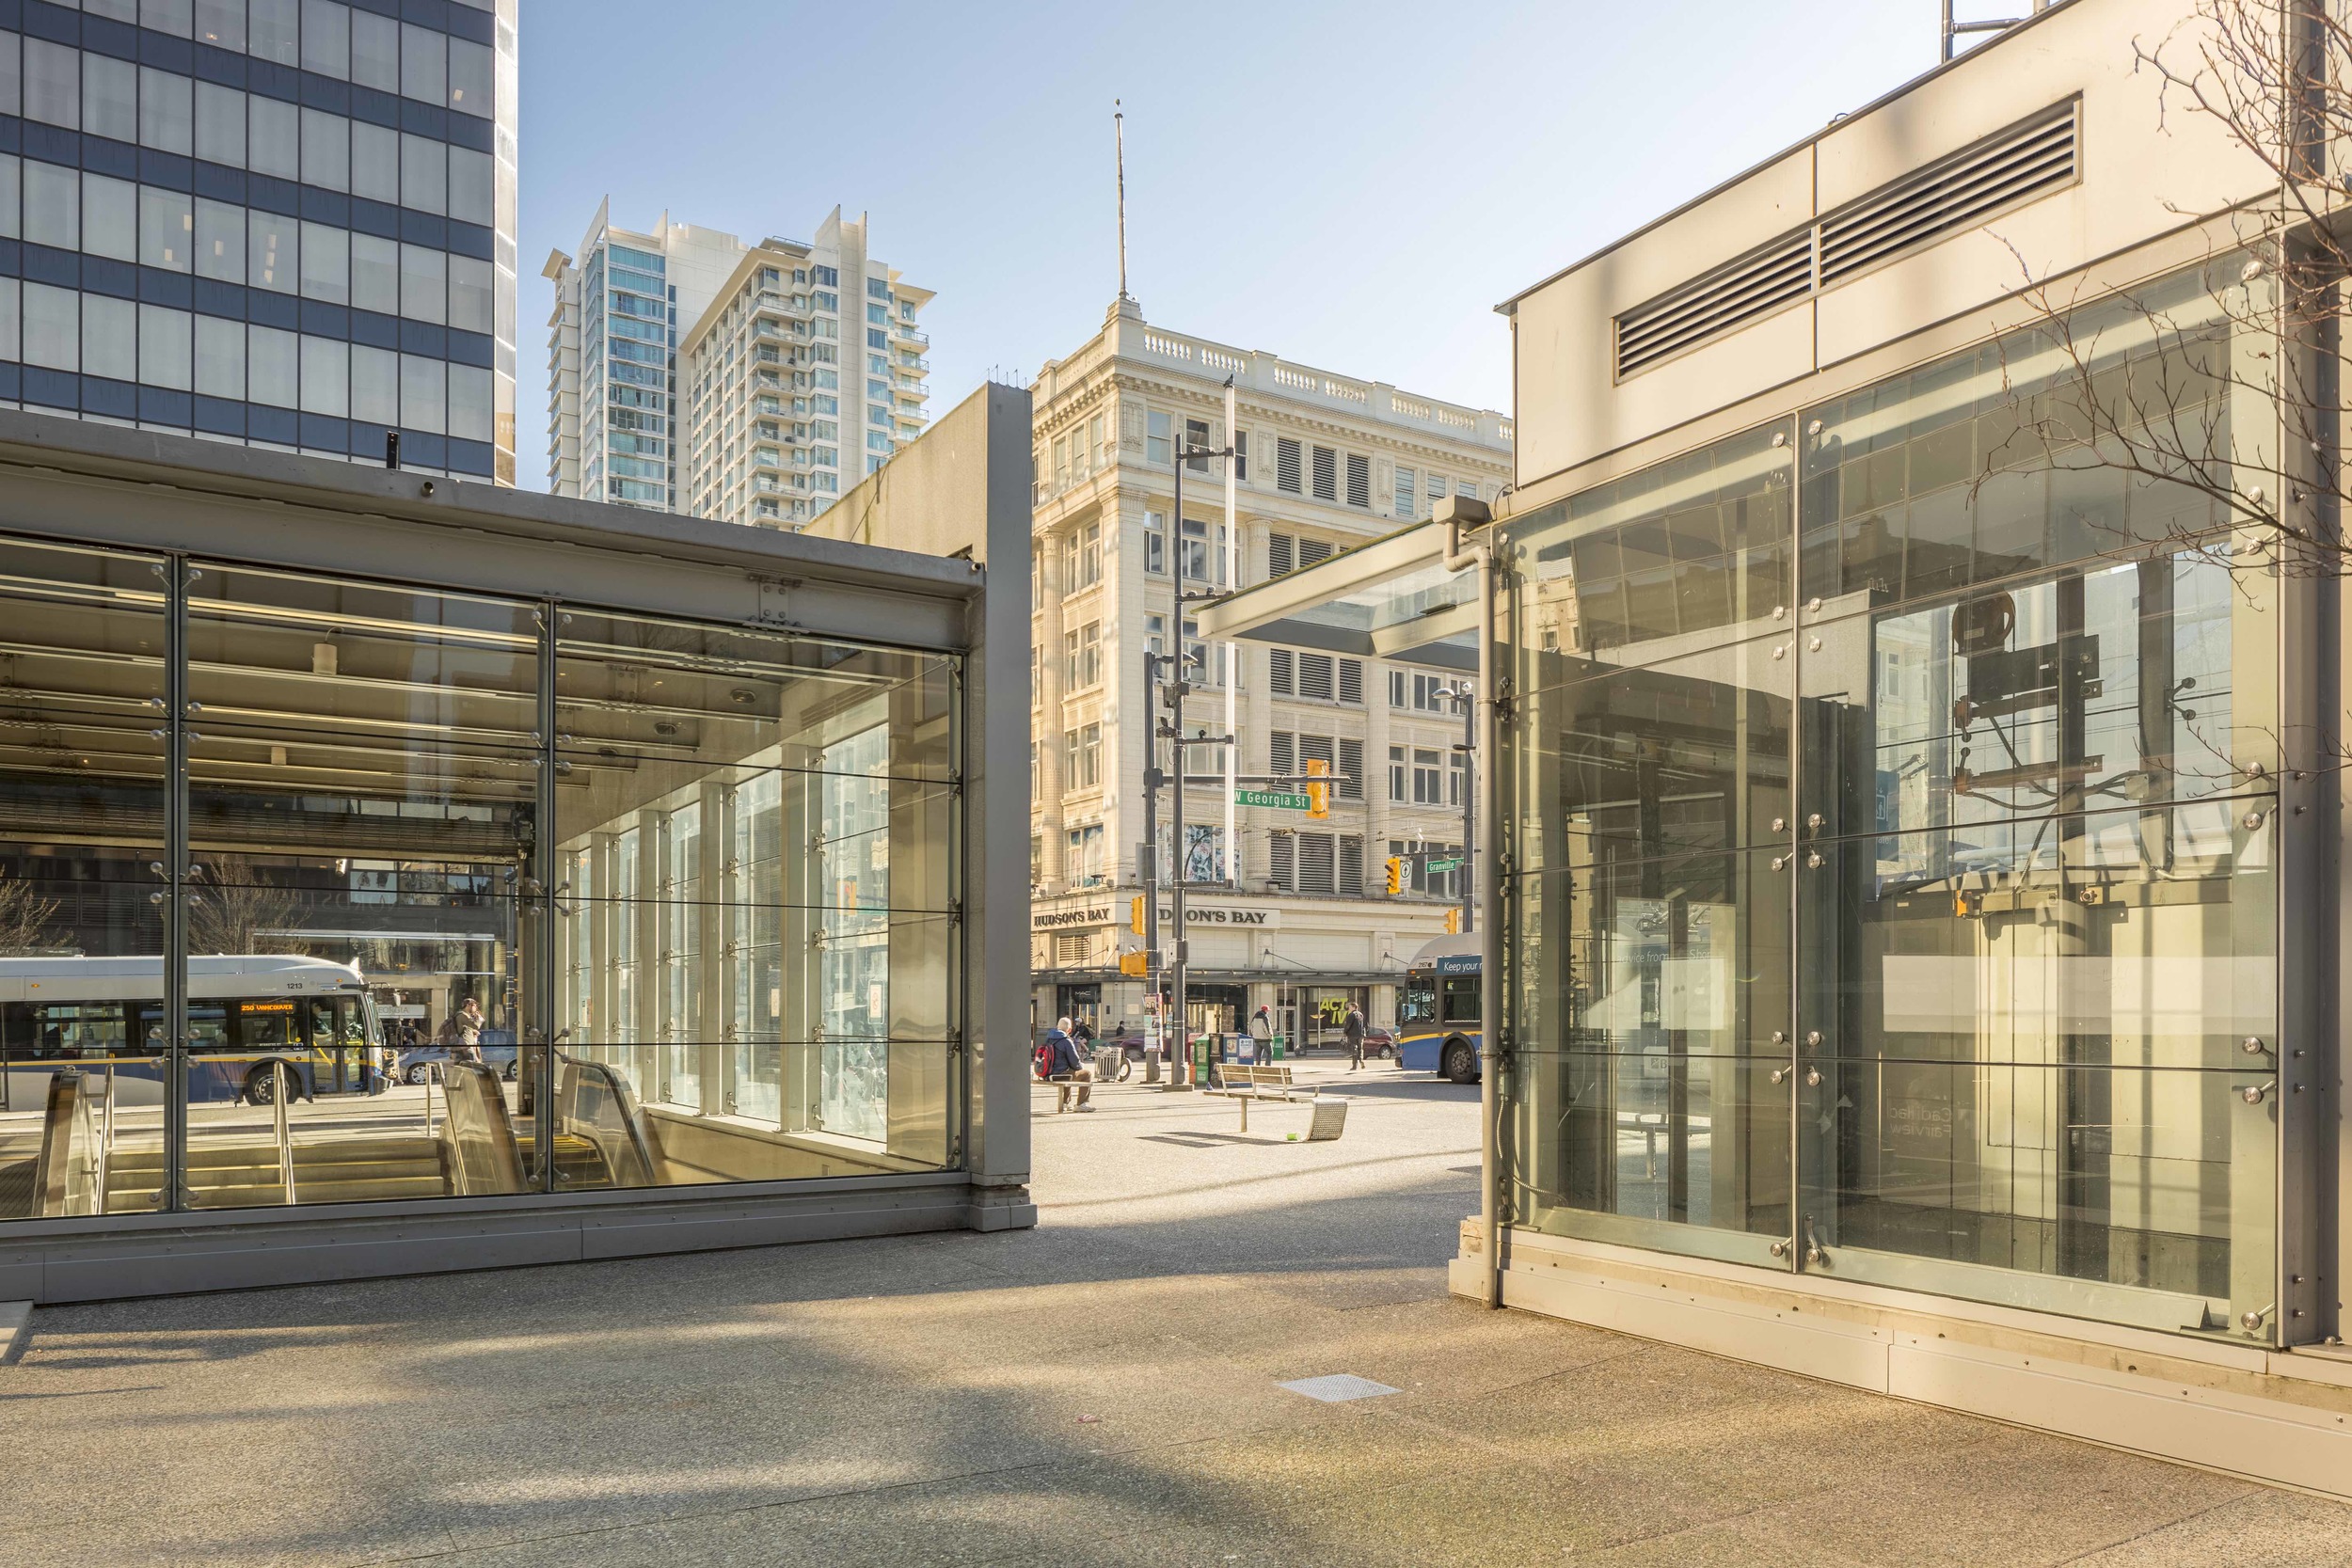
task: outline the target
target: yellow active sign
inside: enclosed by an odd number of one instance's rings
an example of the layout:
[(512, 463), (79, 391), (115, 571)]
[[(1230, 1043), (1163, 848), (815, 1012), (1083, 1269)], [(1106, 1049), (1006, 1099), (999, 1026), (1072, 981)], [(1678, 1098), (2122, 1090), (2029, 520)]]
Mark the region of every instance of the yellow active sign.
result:
[(1122, 975), (1141, 977), (1147, 974), (1149, 955), (1146, 951), (1138, 950), (1120, 955), (1120, 972)]

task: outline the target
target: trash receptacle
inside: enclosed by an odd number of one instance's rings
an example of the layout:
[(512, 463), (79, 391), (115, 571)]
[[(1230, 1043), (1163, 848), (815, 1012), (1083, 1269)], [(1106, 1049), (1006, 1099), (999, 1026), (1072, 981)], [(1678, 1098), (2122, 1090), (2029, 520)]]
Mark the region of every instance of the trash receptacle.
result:
[(1269, 1040), (1269, 1062), (1279, 1063), (1286, 1058), (1286, 1046), (1285, 1037), (1279, 1034), (1274, 1034)]

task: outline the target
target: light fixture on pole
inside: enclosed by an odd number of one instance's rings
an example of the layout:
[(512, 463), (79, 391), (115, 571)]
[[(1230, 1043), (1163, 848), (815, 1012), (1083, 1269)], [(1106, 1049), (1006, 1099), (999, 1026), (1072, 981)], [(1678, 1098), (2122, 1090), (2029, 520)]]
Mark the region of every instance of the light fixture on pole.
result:
[(1461, 929), (1466, 933), (1474, 929), (1473, 869), (1476, 779), (1473, 769), (1477, 722), (1474, 687), (1465, 680), (1439, 687), (1433, 695), (1454, 702), (1464, 716), (1464, 737), (1454, 748), (1462, 756), (1461, 785), (1463, 815), (1463, 841), (1460, 862)]

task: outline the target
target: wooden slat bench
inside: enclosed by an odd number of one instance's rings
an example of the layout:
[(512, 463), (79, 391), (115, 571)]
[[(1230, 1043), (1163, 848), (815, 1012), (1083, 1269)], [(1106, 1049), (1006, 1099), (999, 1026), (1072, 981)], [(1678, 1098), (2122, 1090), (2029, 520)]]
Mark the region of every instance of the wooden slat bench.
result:
[(1315, 1102), (1318, 1097), (1315, 1087), (1295, 1085), (1289, 1065), (1270, 1064), (1216, 1063), (1213, 1067), (1217, 1086), (1203, 1092), (1235, 1099), (1241, 1107), (1241, 1131), (1247, 1132), (1248, 1109), (1251, 1101)]

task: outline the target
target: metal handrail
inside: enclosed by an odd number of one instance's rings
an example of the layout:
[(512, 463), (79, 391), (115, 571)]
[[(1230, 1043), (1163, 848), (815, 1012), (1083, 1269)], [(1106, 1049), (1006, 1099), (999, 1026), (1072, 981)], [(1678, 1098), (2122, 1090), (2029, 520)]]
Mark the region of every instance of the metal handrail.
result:
[(422, 1081), (425, 1135), (430, 1138), (437, 1135), (433, 1111), (433, 1088), (436, 1084), (441, 1085), (445, 1111), (447, 1097), (447, 1085), (443, 1064), (438, 1062), (424, 1064), (425, 1076)]
[(297, 1201), (287, 1104), (293, 1090), (294, 1075), (290, 1065), (281, 1058), (272, 1058), (273, 1097), (273, 1118), (279, 1157), (279, 1171), (284, 1203), (291, 1206)]
[(110, 1156), (114, 1131), (116, 1098), (116, 1063), (110, 1058), (106, 1064), (102, 1109), (100, 1144), (97, 1155), (96, 1181), (98, 1212), (103, 1215), (108, 1210), (108, 1189)]

